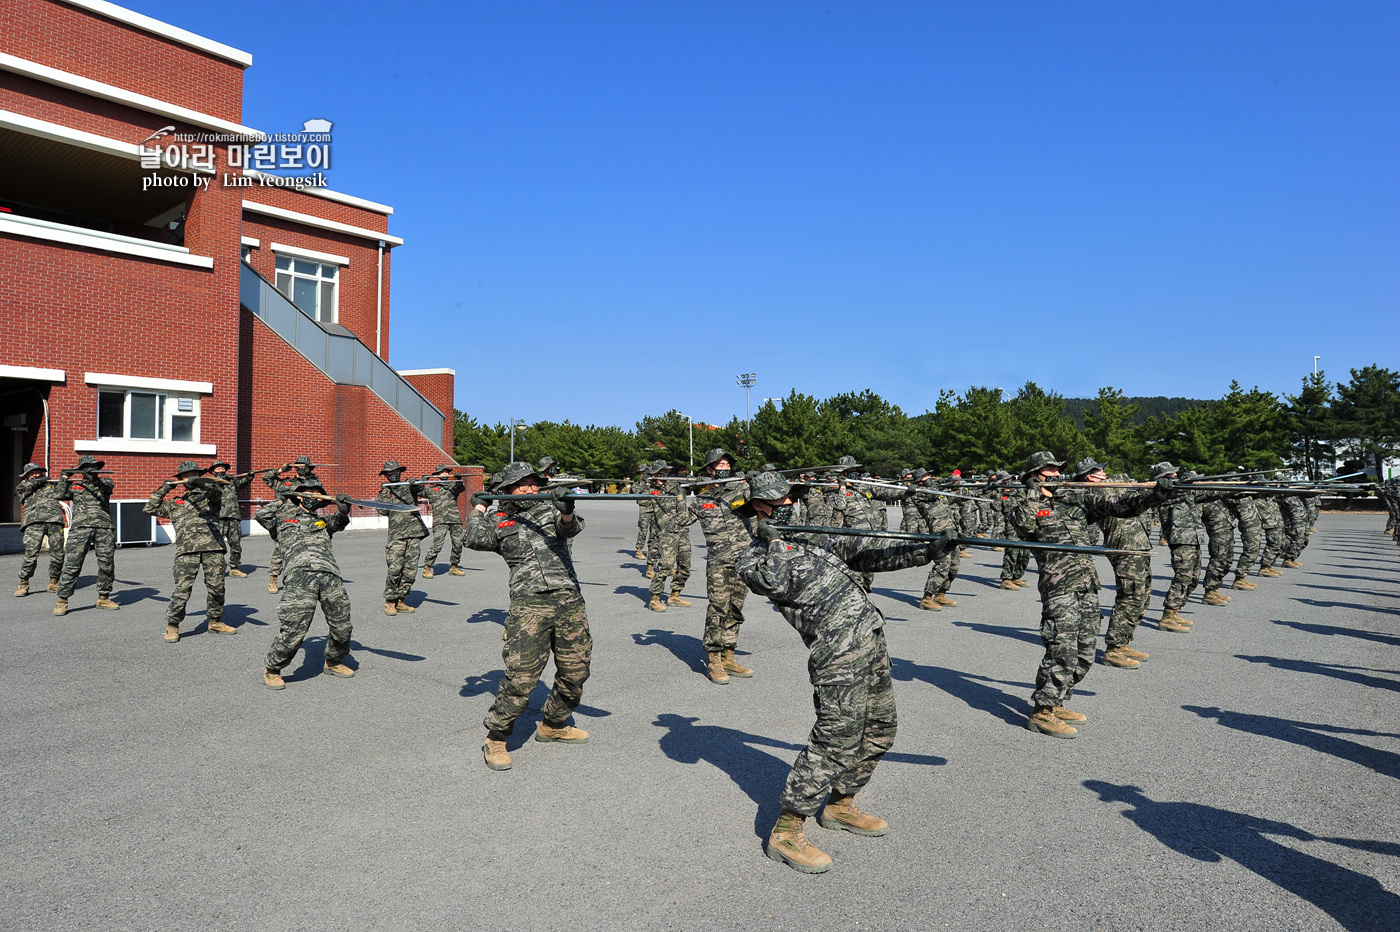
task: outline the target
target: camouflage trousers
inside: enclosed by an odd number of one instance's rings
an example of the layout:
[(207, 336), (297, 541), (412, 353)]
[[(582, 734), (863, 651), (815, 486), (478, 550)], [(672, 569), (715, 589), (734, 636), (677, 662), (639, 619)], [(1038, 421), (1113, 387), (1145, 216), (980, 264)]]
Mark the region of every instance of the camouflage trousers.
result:
[(542, 722), (553, 727), (561, 727), (580, 704), (583, 686), (590, 673), (592, 642), (584, 602), (577, 590), (569, 589), (512, 597), (505, 624), (505, 642), (502, 652), (505, 670), (496, 698), (483, 723), (492, 738), (503, 739), (512, 733), (516, 719), (528, 709), (530, 695), (552, 653), (555, 665), (555, 677), (552, 690), (542, 709)]
[(959, 549), (955, 546), (945, 550), (931, 563), (929, 572), (924, 589), (924, 596), (929, 597), (946, 593), (957, 576), (960, 565)]
[(27, 582), (33, 575), (36, 569), (44, 539), (47, 537), (50, 550), (49, 565), (49, 579), (57, 581), (61, 577), (64, 566), (65, 554), (64, 527), (62, 523), (41, 522), (28, 525), (23, 528), (24, 556), (19, 575), (20, 582)]
[[(1004, 552), (1001, 576), (1001, 580), (1019, 580), (1024, 576), (1028, 566), (1031, 553), (1028, 549), (1012, 547), (1007, 547)], [(1007, 539), (1020, 539), (1011, 537)]]
[(203, 570), (207, 595), (206, 602), (206, 617), (211, 622), (221, 619), (224, 609), (226, 564), (223, 552), (176, 554), (173, 571), (175, 586), (166, 611), (166, 624), (178, 627), (186, 614), (186, 608), (196, 579)]
[(966, 536), (976, 535), (980, 525), (980, 518), (976, 502), (965, 500), (959, 506), (959, 523), (960, 533)]
[(1151, 557), (1147, 555), (1120, 555), (1108, 556), (1115, 573), (1116, 592), (1105, 641), (1108, 649), (1126, 645), (1130, 643), (1137, 627), (1149, 606), (1152, 582)]
[(1285, 547), (1287, 542), (1282, 523), (1267, 522), (1263, 524), (1265, 539), (1263, 549), (1260, 558), (1260, 569), (1272, 567)]
[(435, 521), (432, 530), (432, 543), (424, 559), (424, 566), (432, 566), (443, 549), (445, 544), (450, 540), (450, 565), (455, 567), (459, 564), (464, 545), (465, 537), (464, 525), (460, 524)]
[(648, 539), (652, 526), (652, 512), (649, 510), (639, 510), (638, 523), (638, 530), (635, 550), (646, 554), (648, 546)]
[(1283, 509), (1283, 529), (1285, 541), (1282, 548), (1282, 555), (1285, 560), (1296, 560), (1301, 553), (1308, 545), (1308, 534), (1309, 526), (1305, 508)]
[(1244, 578), (1248, 572), (1260, 559), (1263, 531), (1262, 524), (1256, 519), (1251, 520), (1247, 518), (1241, 520), (1238, 525), (1238, 531), (1241, 542), (1240, 552), (1235, 567), (1236, 578)]
[(679, 533), (658, 532), (649, 553), (649, 559), (656, 573), (650, 582), (650, 593), (654, 598), (665, 594), (667, 577), (672, 577), (671, 586), (672, 591), (683, 589), (691, 574), (691, 561), (692, 551), (689, 533), (688, 529)]
[(78, 527), (70, 528), (66, 545), (63, 571), (59, 585), (58, 598), (67, 599), (73, 596), (88, 550), (95, 551), (98, 568), (97, 589), (100, 597), (111, 593), (114, 582), (115, 529), (110, 527)]
[(1163, 601), (1163, 610), (1178, 610), (1185, 605), (1191, 593), (1199, 582), (1201, 561), (1199, 544), (1169, 545), (1173, 577)]
[(782, 790), (780, 808), (807, 816), (815, 815), (830, 794), (853, 795), (868, 784), (878, 763), (893, 745), (897, 728), (897, 720), (889, 656), (883, 631), (873, 632), (864, 648), (842, 661), (854, 667), (847, 683), (814, 686), (813, 700), (817, 718), (806, 747), (799, 754)]
[(227, 545), (228, 567), (232, 569), (238, 568), (242, 562), (242, 543), (241, 520), (234, 518), (220, 518), (219, 523), (223, 537)]
[(267, 656), (265, 664), (267, 670), (279, 671), (290, 662), (302, 645), (319, 603), (325, 616), (329, 630), (325, 655), (325, 664), (341, 663), (349, 653), (352, 631), (350, 602), (341, 578), (330, 572), (294, 570), (285, 579), (278, 611), (279, 629)]
[(706, 565), (706, 584), (708, 604), (706, 610), (703, 644), (706, 654), (735, 649), (740, 627), (743, 622), (743, 606), (748, 590), (730, 561), (709, 559)]
[(1209, 591), (1220, 587), (1230, 567), (1234, 554), (1234, 535), (1230, 534), (1208, 534), (1208, 561), (1204, 577), (1204, 589)]
[(409, 594), (418, 568), (419, 546), (420, 537), (411, 539), (389, 540), (386, 549), (387, 574), (383, 594), (384, 602), (396, 602), (402, 600)]
[(1075, 686), (1087, 675), (1095, 659), (1101, 614), (1097, 589), (1076, 591), (1042, 593), (1041, 638), (1046, 650), (1037, 674), (1032, 701), (1036, 707), (1062, 706), (1072, 697)]
[(274, 545), (270, 559), (269, 570), (269, 575), (273, 577), (280, 576), (283, 568), (284, 562), (280, 544), (274, 540)]

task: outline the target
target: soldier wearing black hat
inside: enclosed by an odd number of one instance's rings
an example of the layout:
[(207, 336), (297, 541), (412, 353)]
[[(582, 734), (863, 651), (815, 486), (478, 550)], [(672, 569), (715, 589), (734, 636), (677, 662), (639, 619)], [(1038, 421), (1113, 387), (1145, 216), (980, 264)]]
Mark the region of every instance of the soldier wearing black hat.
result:
[(46, 537), (50, 551), (48, 591), (57, 591), (64, 562), (64, 513), (58, 498), (55, 483), (49, 481), (45, 468), (31, 462), (23, 467), (16, 494), (22, 505), (22, 531), (24, 543), (24, 557), (19, 576), (19, 583), (14, 595), (21, 598), (29, 593), (29, 581), (35, 570), (43, 543)]
[(227, 547), (227, 575), (241, 578), (248, 575), (241, 570), (242, 548), (240, 497), (240, 488), (246, 491), (252, 480), (252, 475), (234, 476), (229, 475), (230, 464), (222, 460), (217, 460), (210, 466), (210, 475), (223, 480), (228, 484), (221, 487), (219, 525)]
[(424, 483), (425, 493), (431, 505), (433, 518), (432, 543), (425, 557), (422, 574), (424, 578), (433, 578), (435, 561), (446, 543), (450, 540), (450, 563), (448, 575), (457, 576), (466, 575), (459, 565), (465, 539), (463, 520), (457, 498), (465, 492), (465, 486), (455, 472), (456, 463), (444, 463), (437, 467), (432, 478)]
[[(224, 556), (225, 544), (221, 531), (219, 515), (224, 486), (200, 479), (205, 471), (192, 461), (186, 461), (178, 467), (176, 478), (166, 480), (151, 495), (143, 510), (147, 514), (168, 519), (175, 530), (174, 588), (167, 606), (165, 640), (169, 644), (180, 641), (179, 627), (184, 618), (195, 580), (203, 571), (207, 597), (206, 613), (208, 632), (232, 636), (237, 630), (222, 622), (226, 568)], [(184, 490), (169, 498), (177, 487)]]
[(88, 549), (95, 551), (98, 567), (96, 608), (116, 611), (120, 606), (110, 598), (114, 582), (115, 527), (110, 511), (110, 500), (114, 484), (112, 480), (99, 474), (106, 463), (84, 454), (75, 469), (64, 470), (57, 489), (57, 498), (72, 502), (72, 512), (63, 573), (58, 586), (58, 599), (53, 614), (66, 615), (69, 600), (74, 592)]
[(405, 468), (394, 459), (386, 462), (380, 472), (385, 481), (376, 500), (415, 506), (413, 511), (389, 512), (386, 551), (387, 576), (383, 594), (385, 603), (384, 613), (391, 616), (400, 613), (412, 613), (416, 610), (404, 601), (410, 592), (418, 562), (420, 541), (427, 536), (428, 532), (416, 508), (417, 502), (424, 492), (423, 483), (415, 481), (400, 485)]

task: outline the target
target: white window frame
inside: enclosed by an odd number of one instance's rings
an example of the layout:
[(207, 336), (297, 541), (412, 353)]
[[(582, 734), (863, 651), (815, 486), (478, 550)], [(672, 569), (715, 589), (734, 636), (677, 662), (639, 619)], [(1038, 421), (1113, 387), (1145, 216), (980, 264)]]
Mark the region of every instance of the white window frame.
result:
[[(194, 455), (214, 455), (218, 451), (216, 445), (201, 442), (202, 395), (212, 393), (212, 384), (179, 380), (113, 376), (99, 373), (86, 373), (84, 381), (98, 390), (92, 426), (94, 440), (75, 440), (74, 445), (75, 452), (134, 453), (164, 453)], [(156, 438), (131, 437), (132, 394), (156, 395), (160, 414)], [(99, 437), (102, 393), (123, 394), (122, 437)], [(176, 441), (171, 439), (174, 420), (177, 416), (193, 418), (190, 441)], [(182, 399), (190, 402), (191, 412), (181, 412), (179, 408)]]
[[(317, 308), (302, 308), (307, 314), (322, 323), (338, 323), (338, 311), (342, 264), (332, 261), (320, 261), (290, 252), (277, 254), (274, 266), (274, 287), (288, 299), (294, 303), (295, 281), (299, 279), (316, 282)], [(322, 290), (320, 286), (328, 282), (332, 284), (332, 305), (329, 319), (325, 316), (320, 306)], [(296, 267), (298, 263), (306, 263), (316, 266), (317, 272), (315, 277), (299, 271)], [(282, 291), (277, 282), (284, 274), (289, 276), (293, 282), (290, 292)], [(321, 271), (327, 268), (333, 269), (335, 273), (334, 278), (326, 278)], [(291, 264), (291, 269), (284, 270), (276, 266), (284, 259)], [(331, 259), (340, 258), (327, 255), (323, 258)]]

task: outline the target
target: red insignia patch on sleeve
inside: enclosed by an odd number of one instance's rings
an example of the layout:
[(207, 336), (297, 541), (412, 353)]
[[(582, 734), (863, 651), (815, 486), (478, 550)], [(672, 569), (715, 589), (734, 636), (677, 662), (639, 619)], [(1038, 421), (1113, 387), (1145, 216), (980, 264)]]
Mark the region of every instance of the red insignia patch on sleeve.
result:
[(705, 503), (701, 505), (701, 509), (713, 509), (717, 507), (714, 503)]
[(514, 526), (516, 522), (512, 520), (497, 523), (497, 529), (504, 528)]
[(1037, 517), (1047, 517), (1051, 515), (1051, 511), (1047, 509), (1037, 511)]

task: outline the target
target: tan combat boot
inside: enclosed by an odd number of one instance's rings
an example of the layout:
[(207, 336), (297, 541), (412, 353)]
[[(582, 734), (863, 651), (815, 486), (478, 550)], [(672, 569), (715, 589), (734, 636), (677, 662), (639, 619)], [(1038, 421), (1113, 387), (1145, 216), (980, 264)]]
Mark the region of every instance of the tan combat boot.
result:
[(645, 559), (645, 555), (642, 550), (638, 549), (634, 555), (635, 559)]
[(1000, 552), (1004, 551), (1004, 548), (1000, 546), (996, 546), (989, 549), (993, 552)]
[(1078, 723), (1087, 721), (1087, 716), (1062, 706), (1057, 706), (1052, 708), (1052, 714), (1062, 721)]
[(1106, 650), (1102, 656), (1102, 663), (1125, 669), (1136, 669), (1141, 665), (1140, 661), (1128, 655), (1121, 646)]
[(55, 578), (51, 578), (47, 586), (47, 591), (53, 592), (57, 592), (59, 588), (59, 580)]
[(1257, 585), (1247, 581), (1246, 577), (1239, 576), (1233, 581), (1232, 588), (1240, 590), (1253, 590), (1257, 588)]
[(68, 608), (68, 599), (64, 598), (59, 598), (52, 613), (57, 616), (61, 616), (66, 615)]
[(668, 605), (673, 606), (688, 607), (692, 605), (692, 602), (683, 598), (680, 589), (673, 589), (668, 600)]
[(1203, 604), (1214, 605), (1226, 605), (1228, 600), (1219, 593), (1218, 589), (1213, 589), (1205, 592), (1202, 597)]
[(236, 567), (230, 569), (227, 575), (239, 578), (245, 578), (249, 575)]
[(429, 579), (434, 578), (434, 571), (432, 565), (425, 565), (422, 569), (422, 577), (425, 579)]
[(770, 859), (784, 863), (803, 873), (820, 873), (829, 870), (833, 859), (808, 841), (803, 832), (804, 816), (784, 810), (776, 822), (765, 847), (765, 853)]
[(512, 762), (506, 747), (506, 741), (493, 739), (488, 736), (483, 745), (483, 754), (485, 763), (490, 770), (500, 771), (511, 769)]
[(724, 667), (722, 652), (708, 653), (707, 670), (707, 675), (711, 682), (717, 685), (726, 685), (730, 683), (730, 678)]
[(1026, 726), (1028, 730), (1059, 738), (1074, 738), (1077, 734), (1077, 730), (1060, 719), (1054, 713), (1052, 707), (1039, 706), (1034, 711), (1029, 717)]
[(120, 610), (119, 604), (110, 599), (108, 594), (99, 594), (95, 604), (95, 608), (106, 610)]
[(395, 602), (386, 601), (384, 605), (384, 614), (389, 616), (396, 615), (398, 612)]
[(1018, 591), (1020, 587), (1016, 583), (1014, 580), (1008, 579), (1003, 579), (1000, 584), (1000, 588), (1004, 590)]
[(18, 585), (14, 593), (14, 597), (23, 597), (29, 595), (30, 588), (28, 580), (21, 580)]
[(219, 620), (213, 620), (208, 623), (207, 629), (210, 633), (224, 635), (233, 635), (237, 633), (237, 629)]
[(940, 593), (935, 596), (934, 601), (940, 605), (950, 607), (956, 606), (959, 603), (947, 597), (946, 593)]
[(401, 599), (395, 603), (396, 610), (400, 613), (414, 613), (416, 609), (408, 605)]
[(1164, 611), (1158, 625), (1159, 630), (1177, 633), (1190, 633), (1190, 625), (1186, 624), (1179, 614), (1174, 611)]
[(179, 641), (180, 635), (178, 627), (174, 625), (167, 625), (164, 634), (164, 641), (168, 643), (174, 643)]
[(831, 830), (840, 830), (863, 836), (882, 836), (888, 832), (888, 823), (884, 820), (864, 812), (855, 806), (852, 795), (841, 796), (833, 794), (817, 818), (819, 826)]
[(917, 605), (920, 609), (928, 611), (941, 611), (941, 607), (937, 602), (935, 596), (924, 596)]
[(1122, 645), (1117, 649), (1127, 656), (1140, 662), (1150, 658), (1150, 654), (1134, 649), (1129, 645)]
[(278, 690), (285, 689), (285, 681), (279, 672), (265, 669), (263, 676), (264, 685), (269, 689)]
[(645, 573), (645, 577), (649, 579), (654, 578), (655, 574), (655, 570), (652, 564), (648, 562)]
[(738, 663), (735, 659), (733, 649), (727, 649), (723, 651), (723, 666), (725, 671), (730, 674), (742, 678), (747, 678), (752, 677), (754, 671)]
[(1262, 577), (1278, 577), (1283, 575), (1280, 571), (1271, 566), (1263, 568), (1259, 571), (1258, 575)]
[(269, 593), (276, 593), (279, 591), (278, 582), (278, 576), (275, 574), (270, 574), (268, 578), (268, 585), (267, 589)]
[(458, 565), (454, 564), (449, 566), (448, 575), (450, 576), (464, 576), (467, 574)]
[(337, 677), (344, 678), (354, 677), (355, 673), (354, 669), (349, 667), (343, 663), (326, 663), (324, 667), (325, 672)]
[(648, 607), (651, 610), (657, 612), (665, 612), (667, 609), (667, 604), (661, 599), (659, 595), (652, 595)]
[(1017, 579), (1012, 581), (1020, 588), (1029, 588), (1031, 584), (1023, 579)]
[(1288, 568), (1301, 568), (1301, 563), (1293, 559), (1283, 560), (1281, 565)]
[(589, 741), (589, 733), (572, 725), (550, 726), (541, 721), (534, 736), (534, 741), (546, 743), (555, 742), (583, 744)]

